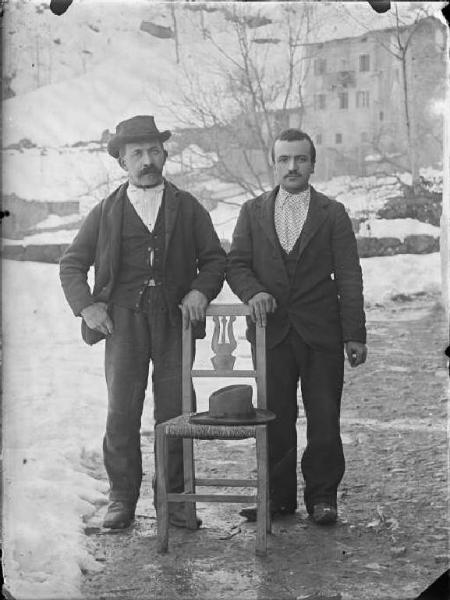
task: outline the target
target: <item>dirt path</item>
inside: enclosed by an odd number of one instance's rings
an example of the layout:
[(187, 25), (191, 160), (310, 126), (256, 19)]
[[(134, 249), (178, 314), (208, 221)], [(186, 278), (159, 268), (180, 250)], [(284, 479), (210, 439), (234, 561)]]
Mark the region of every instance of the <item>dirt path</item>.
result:
[[(144, 462), (148, 466), (134, 527), (126, 532), (110, 534), (96, 530), (103, 514), (98, 514), (88, 526), (88, 543), (95, 557), (105, 565), (102, 573), (86, 575), (84, 585), (85, 598), (132, 600), (136, 599), (255, 600), (282, 599), (401, 600), (415, 597), (448, 568), (448, 542), (446, 400), (447, 379), (443, 351), (446, 340), (445, 318), (432, 299), (423, 298), (386, 309), (373, 309), (368, 314), (370, 356), (366, 366), (356, 370), (347, 369), (342, 418), (342, 429), (347, 468), (339, 493), (340, 520), (334, 528), (320, 528), (309, 521), (302, 502), (296, 515), (275, 521), (266, 559), (254, 556), (254, 524), (248, 524), (238, 515), (239, 505), (199, 505), (198, 511), (204, 526), (196, 532), (170, 529), (170, 553), (162, 556), (156, 553), (156, 529), (150, 482), (153, 469), (152, 437), (143, 438)], [(206, 468), (237, 475), (244, 463), (249, 473), (254, 467), (250, 442), (198, 442), (198, 451)], [(298, 422), (300, 458), (304, 437), (305, 421), (302, 415)]]

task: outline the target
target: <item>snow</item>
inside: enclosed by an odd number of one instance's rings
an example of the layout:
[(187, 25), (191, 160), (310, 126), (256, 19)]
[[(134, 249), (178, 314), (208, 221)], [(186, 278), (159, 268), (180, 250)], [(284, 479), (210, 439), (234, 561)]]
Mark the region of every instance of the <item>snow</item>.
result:
[[(87, 552), (82, 522), (106, 501), (106, 484), (88, 476), (83, 469), (83, 461), (100, 454), (106, 411), (106, 390), (103, 374), (103, 343), (90, 348), (81, 341), (78, 319), (74, 318), (65, 302), (59, 283), (58, 266), (3, 260), (4, 399), (3, 404), (4, 430), (4, 497), (3, 501), (4, 561), (7, 589), (18, 599), (79, 598), (81, 571), (101, 569)], [(439, 254), (407, 255), (361, 259), (367, 305), (386, 303), (393, 294), (435, 293), (439, 290), (440, 276)], [(249, 349), (246, 345), (243, 353), (239, 352), (240, 369), (250, 362)], [(226, 287), (217, 300), (224, 302), (237, 300)], [(208, 358), (200, 351), (200, 365)], [(205, 397), (211, 391), (203, 381)], [(238, 340), (243, 338), (243, 327), (239, 327)], [(211, 385), (218, 388), (223, 383), (215, 381)], [(146, 410), (151, 414), (149, 396)]]
[(51, 214), (44, 220), (36, 224), (36, 229), (44, 229), (61, 228), (61, 226), (65, 225), (79, 221), (79, 215), (75, 214), (72, 215), (62, 216)]
[(62, 148), (58, 149), (50, 148), (43, 150), (38, 148), (21, 152), (11, 150), (3, 152), (3, 179), (2, 184), (3, 194), (14, 194), (19, 197), (27, 200), (46, 201), (65, 201), (76, 200), (82, 204), (96, 199), (99, 200), (106, 195), (124, 178), (124, 173), (116, 161), (104, 149), (94, 152), (82, 149)]
[(411, 218), (397, 219), (374, 219), (372, 218), (362, 223), (358, 235), (360, 237), (376, 237), (374, 238), (391, 237), (398, 238), (403, 242), (406, 236), (419, 234), (430, 235), (438, 239), (440, 235), (440, 228)]
[(2, 261), (3, 290), (4, 392), (3, 401), (4, 433), (3, 447), (4, 457), (4, 563), (8, 590), (17, 598), (71, 598), (79, 593), (80, 569), (96, 569), (99, 565), (87, 554), (82, 529), (82, 517), (92, 514), (98, 504), (104, 502), (105, 484), (87, 476), (80, 466), (80, 451), (99, 447), (105, 414), (101, 348), (87, 349), (80, 340), (77, 323), (65, 305), (60, 289), (55, 265)]
[(365, 301), (367, 305), (384, 304), (397, 294), (403, 294), (409, 296), (423, 292), (427, 294), (435, 294), (439, 292), (441, 281), (439, 253), (420, 255), (401, 254), (387, 257), (377, 257), (360, 259), (363, 275)]
[(10, 239), (2, 238), (3, 245), (17, 245), (26, 246), (30, 245), (63, 244), (68, 244), (72, 242), (77, 232), (76, 230), (72, 229), (66, 230), (62, 229), (60, 230), (47, 232), (26, 236), (22, 239)]

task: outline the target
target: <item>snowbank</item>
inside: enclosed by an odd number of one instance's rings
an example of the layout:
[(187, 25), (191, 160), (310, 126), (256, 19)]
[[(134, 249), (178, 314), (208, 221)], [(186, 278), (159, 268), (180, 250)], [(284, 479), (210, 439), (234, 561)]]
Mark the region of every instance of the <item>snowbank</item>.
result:
[(56, 244), (68, 244), (72, 242), (77, 232), (76, 230), (70, 229), (60, 229), (62, 230), (39, 233), (27, 236), (22, 239), (9, 239), (3, 238), (3, 245), (16, 245), (26, 246), (34, 244), (42, 245), (49, 244), (51, 245)]
[(82, 520), (106, 500), (104, 483), (88, 477), (83, 471), (80, 463), (82, 450), (100, 452), (105, 414), (105, 393), (102, 368), (102, 347), (88, 349), (80, 340), (79, 325), (65, 304), (59, 284), (57, 266), (2, 261), (3, 291), (4, 390), (3, 399), (4, 437), (3, 443), (4, 471), (3, 523), (4, 527), (4, 566), (7, 590), (16, 598), (73, 598), (79, 595), (81, 570), (94, 570), (100, 567), (85, 550)]
[(440, 258), (439, 252), (430, 254), (422, 255), (401, 254), (393, 256), (377, 257), (361, 259), (361, 265), (363, 273), (365, 303), (369, 306), (377, 304), (385, 304), (394, 296), (401, 294), (408, 296), (420, 293), (433, 294), (438, 293), (441, 285)]
[(440, 238), (440, 229), (439, 227), (410, 218), (402, 219), (369, 219), (361, 224), (358, 235), (363, 236), (380, 238), (385, 237), (394, 237), (399, 239), (403, 242), (406, 236), (421, 234), (430, 235), (436, 238)]

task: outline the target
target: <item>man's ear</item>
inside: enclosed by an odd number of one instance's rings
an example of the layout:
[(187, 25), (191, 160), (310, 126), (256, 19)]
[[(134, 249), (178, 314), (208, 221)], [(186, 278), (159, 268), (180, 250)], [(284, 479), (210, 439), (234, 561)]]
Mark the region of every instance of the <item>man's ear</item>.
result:
[(125, 162), (123, 158), (124, 157), (119, 156), (117, 160), (122, 169), (126, 171), (128, 170)]
[(167, 160), (168, 157), (168, 153), (166, 149), (164, 149), (164, 155)]

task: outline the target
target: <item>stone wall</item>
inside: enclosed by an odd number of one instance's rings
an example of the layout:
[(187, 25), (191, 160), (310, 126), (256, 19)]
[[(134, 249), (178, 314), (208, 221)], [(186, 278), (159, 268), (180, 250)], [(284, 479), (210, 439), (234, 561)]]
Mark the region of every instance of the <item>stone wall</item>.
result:
[(358, 251), (360, 258), (364, 258), (378, 256), (390, 256), (398, 254), (425, 254), (439, 251), (439, 239), (430, 235), (422, 234), (413, 234), (405, 237), (403, 243), (400, 239), (392, 237), (379, 238), (371, 237), (357, 237), (357, 241)]
[(50, 215), (66, 216), (74, 214), (79, 214), (79, 201), (74, 201), (60, 202), (28, 200), (19, 197), (14, 194), (2, 196), (2, 210), (8, 210), (10, 215), (2, 221), (2, 235), (4, 238), (17, 239), (22, 239), (24, 235), (32, 231), (37, 224), (45, 219)]
[(377, 211), (377, 216), (386, 219), (409, 218), (417, 219), (422, 222), (429, 223), (436, 226), (440, 226), (440, 219), (442, 211), (442, 194), (436, 193), (414, 197), (405, 197), (401, 196), (391, 198), (386, 202), (385, 206)]

